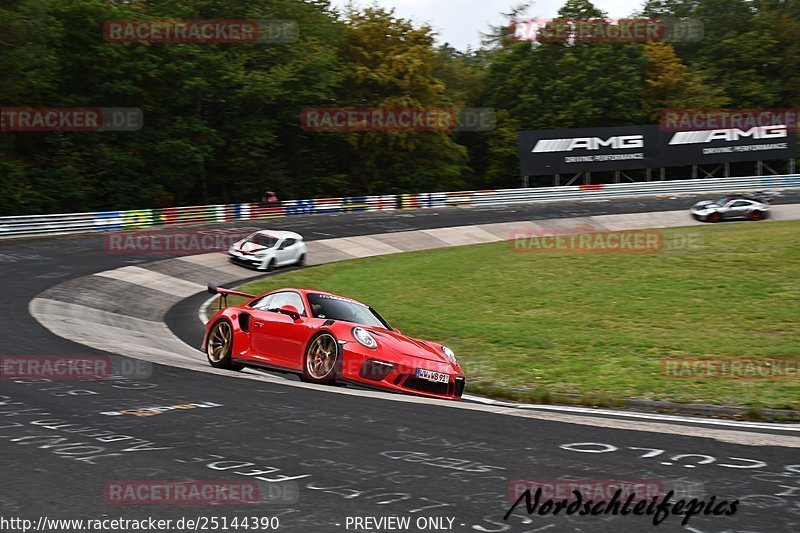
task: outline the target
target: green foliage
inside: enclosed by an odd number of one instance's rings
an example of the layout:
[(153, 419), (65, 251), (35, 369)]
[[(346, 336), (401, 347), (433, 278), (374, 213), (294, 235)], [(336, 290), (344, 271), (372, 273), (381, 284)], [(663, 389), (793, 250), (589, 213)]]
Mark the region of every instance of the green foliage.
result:
[[(654, 43), (560, 42), (516, 42), (502, 37), (508, 28), (498, 28), (485, 82), (483, 97), (488, 106), (507, 111), (500, 113), (496, 132), (483, 136), (481, 145), (470, 149), (471, 163), (486, 185), (506, 183), (510, 186), (517, 185), (518, 163), (511, 150), (512, 130), (645, 124), (658, 121), (661, 110), (668, 108), (795, 108), (800, 100), (800, 10), (796, 2), (735, 0), (648, 0), (637, 16), (659, 18), (689, 17), (703, 21), (705, 34), (701, 42)], [(559, 12), (561, 18), (604, 17), (590, 0), (568, 0)]]
[[(648, 0), (640, 16), (696, 18), (704, 22), (705, 37), (701, 43), (518, 42), (509, 39), (506, 27), (494, 28), (481, 49), (461, 51), (435, 43), (432, 29), (395, 16), (394, 11), (373, 7), (339, 13), (325, 0), (187, 0), (110, 2), (106, 0), (11, 0), (0, 4), (0, 105), (11, 107), (137, 107), (143, 110), (145, 125), (139, 132), (93, 133), (0, 133), (0, 215), (154, 207), (219, 202), (257, 201), (265, 189), (275, 190), (282, 199), (292, 198), (516, 186), (519, 180), (515, 138), (518, 130), (640, 124), (655, 120), (662, 109), (673, 107), (795, 107), (800, 105), (800, 11), (796, 2), (735, 0)], [(426, 108), (492, 107), (497, 113), (497, 127), (491, 132), (414, 132), (326, 133), (303, 130), (299, 121), (303, 108), (399, 107)], [(299, 24), (298, 41), (282, 44), (109, 43), (103, 37), (103, 24), (110, 19), (212, 19), (289, 19)], [(567, 0), (558, 15), (562, 17), (596, 17), (605, 15), (589, 0)], [(512, 8), (507, 17), (524, 17), (525, 5)]]

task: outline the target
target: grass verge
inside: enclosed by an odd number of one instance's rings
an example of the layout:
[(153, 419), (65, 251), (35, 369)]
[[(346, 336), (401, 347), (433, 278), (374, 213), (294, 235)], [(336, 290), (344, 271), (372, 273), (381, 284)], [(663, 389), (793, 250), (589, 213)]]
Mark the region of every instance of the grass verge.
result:
[(241, 289), (255, 294), (285, 287), (316, 288), (346, 295), (372, 305), (388, 320), (408, 335), (440, 341), (455, 350), (468, 376), (468, 390), (525, 401), (578, 403), (614, 406), (626, 398), (800, 410), (800, 379), (678, 379), (664, 377), (660, 361), (669, 358), (727, 358), (800, 357), (800, 221), (768, 221), (756, 223), (723, 224), (664, 230), (666, 243), (692, 235), (693, 249), (671, 248), (652, 254), (533, 253), (515, 252), (508, 243), (485, 244), (384, 256), (330, 264), (272, 276), (247, 285)]

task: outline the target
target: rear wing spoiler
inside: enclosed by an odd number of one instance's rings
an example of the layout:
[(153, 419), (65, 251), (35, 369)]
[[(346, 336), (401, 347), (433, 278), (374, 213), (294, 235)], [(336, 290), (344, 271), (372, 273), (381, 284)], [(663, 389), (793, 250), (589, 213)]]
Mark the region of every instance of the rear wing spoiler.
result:
[(207, 287), (207, 291), (212, 294), (220, 294), (220, 309), (228, 306), (227, 299), (228, 295), (240, 296), (245, 297), (251, 299), (257, 296), (251, 294), (228, 289), (222, 288), (217, 287), (211, 283), (208, 283)]
[(223, 288), (217, 287), (211, 283), (208, 282), (207, 291), (212, 294), (219, 294), (224, 297), (228, 295), (232, 295), (245, 297), (250, 298), (254, 298), (257, 296), (251, 294)]

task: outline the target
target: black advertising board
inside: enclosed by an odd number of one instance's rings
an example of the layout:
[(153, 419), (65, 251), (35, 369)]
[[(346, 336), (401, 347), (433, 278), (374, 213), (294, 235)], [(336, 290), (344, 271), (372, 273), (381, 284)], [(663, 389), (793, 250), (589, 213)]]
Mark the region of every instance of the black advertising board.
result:
[(665, 131), (658, 125), (524, 131), (517, 133), (521, 175), (526, 176), (562, 173), (624, 170), (766, 160), (782, 160), (797, 157), (796, 131), (783, 125), (759, 126), (748, 129), (729, 129), (674, 131)]
[(796, 131), (781, 125), (761, 126), (746, 129), (721, 129), (671, 132), (661, 131), (661, 156), (665, 166), (674, 166), (712, 164), (766, 160), (778, 160), (794, 158), (797, 154)]
[(649, 125), (647, 126), (634, 126), (524, 131), (518, 133), (518, 146), (520, 158), (521, 175), (539, 175), (574, 172), (639, 169), (660, 166), (659, 153), (659, 125)]

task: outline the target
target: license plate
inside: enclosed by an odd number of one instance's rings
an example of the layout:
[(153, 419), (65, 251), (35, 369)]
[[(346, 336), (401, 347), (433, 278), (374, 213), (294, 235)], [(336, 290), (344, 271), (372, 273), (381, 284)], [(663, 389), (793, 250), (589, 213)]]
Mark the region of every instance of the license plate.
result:
[(437, 372), (424, 369), (417, 369), (415, 374), (417, 378), (423, 379), (434, 382), (441, 383), (449, 383), (449, 375), (444, 373)]

